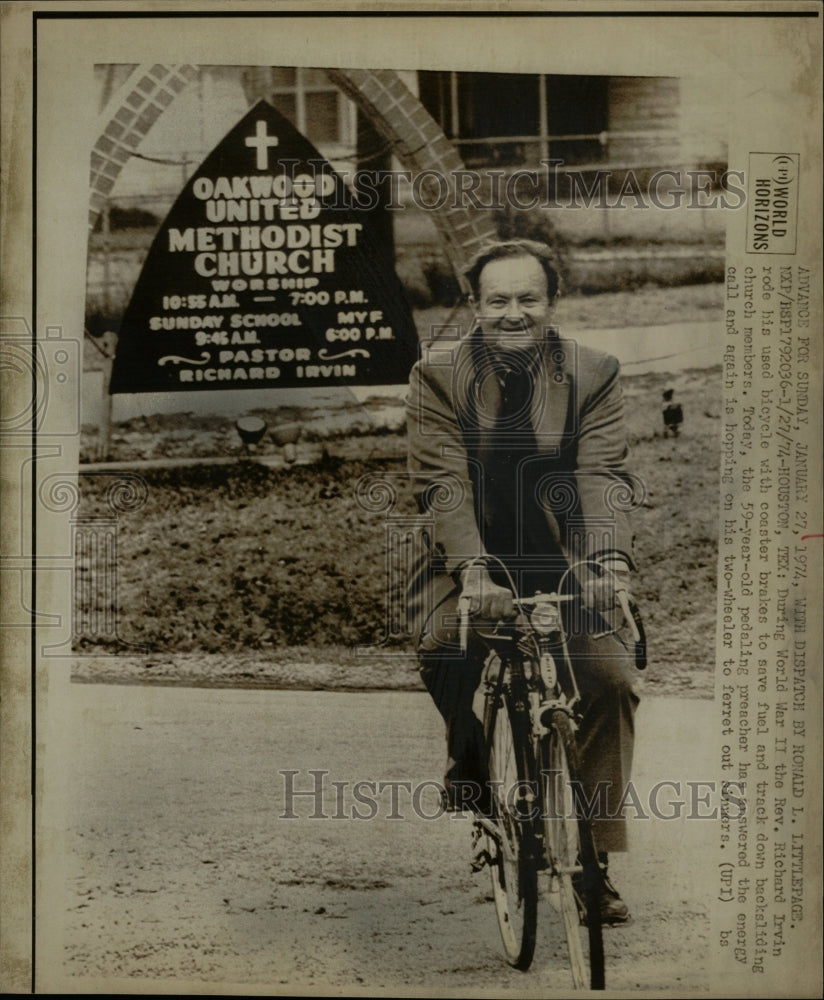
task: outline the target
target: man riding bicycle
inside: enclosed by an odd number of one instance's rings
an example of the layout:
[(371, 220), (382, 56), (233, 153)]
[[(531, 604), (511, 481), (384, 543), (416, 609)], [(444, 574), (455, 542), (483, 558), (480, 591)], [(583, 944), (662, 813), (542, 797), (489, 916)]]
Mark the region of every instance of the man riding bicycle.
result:
[[(592, 825), (599, 853), (626, 851), (626, 828), (617, 808), (630, 777), (637, 698), (633, 685), (634, 661), (622, 642), (605, 627), (617, 588), (628, 589), (633, 558), (633, 536), (627, 513), (633, 493), (632, 479), (625, 470), (626, 448), (617, 359), (561, 338), (550, 322), (560, 287), (549, 246), (531, 241), (516, 240), (488, 245), (477, 255), (467, 271), (477, 318), (468, 335), (456, 341), (435, 340), (412, 370), (407, 405), (410, 469), (420, 510), (431, 517), (422, 555), (412, 570), (409, 589), (410, 620), (417, 640), (421, 675), (446, 723), (448, 762), (445, 786), (454, 806), (483, 802), (485, 750), (481, 725), (472, 708), (485, 652), (473, 644), (462, 654), (458, 638), (458, 600), (468, 596), (472, 615), (489, 622), (514, 617), (513, 594), (495, 558), (500, 559), (518, 586), (520, 596), (555, 590), (568, 566), (596, 556), (604, 571), (576, 572), (580, 596), (575, 625), (568, 624), (570, 652), (582, 698), (583, 717), (578, 736), (584, 789), (589, 799), (598, 798)], [(627, 907), (608, 881), (601, 912), (605, 923), (626, 921)]]

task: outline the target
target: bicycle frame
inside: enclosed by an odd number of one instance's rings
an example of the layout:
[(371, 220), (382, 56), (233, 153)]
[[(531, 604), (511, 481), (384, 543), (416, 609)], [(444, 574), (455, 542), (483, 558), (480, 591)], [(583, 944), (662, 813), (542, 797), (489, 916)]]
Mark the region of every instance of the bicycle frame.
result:
[[(496, 626), (491, 633), (476, 626), (473, 632), (501, 662), (502, 673), (511, 669), (517, 663), (523, 666), (523, 676), (528, 689), (532, 737), (539, 738), (549, 733), (545, 722), (553, 709), (560, 708), (575, 722), (575, 709), (581, 697), (569, 655), (560, 610), (561, 603), (574, 600), (573, 595), (539, 594), (532, 598), (514, 600), (521, 615), (514, 622)], [(490, 681), (487, 675), (489, 658), (484, 673), (488, 685)]]
[[(561, 592), (567, 579), (580, 566), (595, 566), (604, 571), (598, 560), (580, 560), (569, 567), (562, 576), (556, 592), (546, 593), (538, 592), (531, 598), (514, 598), (514, 603), (521, 615), (512, 623), (498, 623), (492, 632), (483, 632), (475, 625), (475, 634), (499, 653), (506, 652), (508, 642), (511, 650), (517, 649), (519, 643), (535, 642), (534, 650), (521, 649), (523, 663), (533, 665), (533, 656), (539, 665), (538, 676), (527, 677), (536, 692), (553, 693), (556, 701), (540, 707), (545, 711), (561, 707), (574, 719), (574, 707), (581, 698), (567, 648), (567, 635), (563, 624), (562, 605), (578, 600), (576, 595)], [(619, 588), (614, 592), (624, 620), (630, 630), (632, 640), (636, 648), (636, 665), (639, 670), (646, 667), (646, 641), (640, 616), (626, 589)], [(461, 651), (466, 651), (470, 618), (468, 597), (460, 597), (459, 604)], [(563, 685), (559, 685), (556, 657), (552, 653), (552, 646), (559, 647), (567, 679), (567, 697), (564, 705)], [(608, 629), (593, 634), (594, 639), (618, 630)], [(542, 722), (535, 730), (547, 732)], [(540, 722), (540, 714), (534, 714), (533, 721)], [(496, 562), (506, 569), (500, 559), (495, 558)], [(514, 629), (514, 635), (506, 634)]]
[[(557, 897), (569, 946), (574, 986), (587, 986), (587, 962), (591, 973), (589, 988), (604, 989), (604, 964), (600, 905), (604, 882), (590, 827), (571, 800), (558, 812), (558, 790), (547, 786), (550, 775), (577, 777), (576, 734), (581, 720), (578, 708), (581, 698), (567, 642), (563, 608), (580, 599), (577, 594), (535, 592), (534, 597), (513, 599), (518, 616), (511, 622), (474, 626), (473, 633), (489, 650), (482, 677), (486, 702), (485, 733), (497, 732), (495, 719), (501, 714), (522, 733), (524, 753), (533, 763), (520, 766), (534, 788), (520, 794), (520, 810), (507, 802), (498, 816), (476, 816), (478, 836), (483, 829), (491, 846), (480, 854), (480, 864), (491, 864), (499, 924), (510, 964), (525, 970), (531, 962), (535, 939), (536, 881), (540, 874), (546, 877), (549, 897)], [(624, 590), (617, 590), (617, 599), (636, 646), (636, 666), (645, 667), (645, 642), (638, 612)], [(459, 602), (461, 645), (465, 651), (468, 643), (470, 599), (463, 596)], [(577, 924), (586, 923), (589, 935), (589, 960), (584, 957)], [(521, 918), (523, 930), (513, 937), (512, 922)], [(516, 868), (519, 856), (531, 874), (524, 875)], [(561, 788), (561, 803), (566, 802), (567, 789)], [(511, 897), (513, 877), (517, 886), (517, 895)], [(516, 837), (512, 830), (513, 822), (522, 830)], [(558, 584), (561, 591), (571, 566)], [(507, 874), (497, 873), (497, 868), (506, 868)]]

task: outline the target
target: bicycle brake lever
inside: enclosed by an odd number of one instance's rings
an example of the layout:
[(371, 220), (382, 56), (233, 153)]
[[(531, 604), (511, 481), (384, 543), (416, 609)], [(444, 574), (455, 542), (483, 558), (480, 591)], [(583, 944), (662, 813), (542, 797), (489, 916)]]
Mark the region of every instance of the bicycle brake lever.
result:
[(462, 596), (459, 600), (458, 604), (460, 620), (459, 629), (459, 640), (461, 653), (466, 653), (468, 642), (468, 636), (469, 618), (471, 603), (471, 598), (467, 596)]
[(629, 599), (626, 589), (622, 588), (616, 591), (626, 621), (630, 627), (636, 650), (636, 667), (640, 670), (645, 669), (647, 664), (646, 643), (646, 637), (642, 630), (642, 622), (638, 616), (638, 609)]
[(633, 642), (637, 643), (640, 642), (641, 638), (630, 604), (627, 590), (622, 588), (615, 591), (617, 597), (620, 603), (624, 617), (631, 630)]

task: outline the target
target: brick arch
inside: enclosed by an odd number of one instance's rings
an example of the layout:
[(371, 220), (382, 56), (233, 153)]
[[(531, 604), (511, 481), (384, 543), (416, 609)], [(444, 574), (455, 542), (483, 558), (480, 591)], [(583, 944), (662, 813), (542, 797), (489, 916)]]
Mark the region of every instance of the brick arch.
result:
[[(432, 212), (434, 220), (454, 269), (460, 275), (463, 266), (482, 243), (496, 237), (496, 229), (490, 214), (463, 204), (455, 184), (455, 172), (463, 170), (464, 165), (455, 148), (420, 101), (409, 89), (394, 70), (344, 70), (327, 70), (330, 79), (356, 103), (377, 129), (390, 141), (394, 154), (413, 172), (421, 173), (431, 171), (445, 178), (449, 194), (443, 209)], [(423, 191), (431, 190), (437, 198), (436, 181), (430, 185), (422, 184)]]
[[(330, 79), (356, 103), (373, 124), (390, 142), (394, 153), (406, 167), (416, 173), (432, 170), (445, 178), (449, 195), (442, 210), (433, 210), (433, 217), (453, 268), (459, 276), (463, 265), (482, 242), (495, 237), (496, 231), (490, 215), (463, 204), (456, 198), (454, 172), (463, 169), (463, 164), (454, 147), (428, 112), (395, 71), (387, 70), (327, 70)], [(91, 157), (89, 228), (93, 228), (121, 170), (155, 122), (177, 96), (198, 74), (198, 66), (148, 64), (137, 67), (107, 104), (101, 115), (97, 138)], [(421, 184), (424, 193), (431, 191), (434, 200), (440, 191), (440, 184), (433, 179), (431, 185)], [(265, 89), (265, 80), (260, 79), (252, 89)]]
[(193, 65), (168, 66), (157, 64), (146, 64), (137, 67), (107, 103), (98, 120), (98, 136), (91, 154), (89, 229), (93, 229), (121, 170), (159, 117), (185, 87), (198, 76), (198, 67)]

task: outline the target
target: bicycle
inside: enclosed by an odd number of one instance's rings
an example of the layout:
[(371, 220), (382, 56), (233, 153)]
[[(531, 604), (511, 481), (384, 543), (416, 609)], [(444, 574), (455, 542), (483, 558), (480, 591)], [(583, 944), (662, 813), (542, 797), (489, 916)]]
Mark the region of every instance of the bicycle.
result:
[[(579, 563), (567, 569), (555, 592), (514, 601), (518, 616), (513, 623), (499, 623), (489, 632), (476, 625), (473, 631), (489, 649), (480, 684), (484, 699), (483, 727), (488, 755), (490, 802), (485, 814), (474, 815), (473, 848), (484, 839), (486, 846), (477, 851), (473, 868), (490, 867), (497, 919), (508, 963), (524, 971), (532, 964), (536, 940), (539, 877), (546, 879), (546, 894), (563, 919), (574, 988), (604, 989), (605, 979), (601, 908), (604, 880), (587, 811), (580, 799), (579, 766), (575, 734), (580, 720), (576, 710), (580, 697), (568, 649), (561, 605), (577, 600), (576, 595), (560, 592)], [(646, 663), (646, 644), (638, 609), (623, 590), (616, 595), (636, 651), (636, 666), (642, 669)], [(461, 644), (466, 650), (469, 625), (468, 597), (459, 603)], [(588, 945), (585, 950), (581, 934), (585, 927)], [(507, 571), (513, 594), (518, 593)]]

